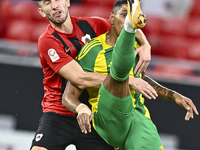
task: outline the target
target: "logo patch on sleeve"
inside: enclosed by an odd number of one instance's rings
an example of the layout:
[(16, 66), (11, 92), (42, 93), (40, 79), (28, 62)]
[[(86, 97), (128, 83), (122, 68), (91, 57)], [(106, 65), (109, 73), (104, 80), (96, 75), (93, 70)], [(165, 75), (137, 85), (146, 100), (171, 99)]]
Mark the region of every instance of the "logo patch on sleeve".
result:
[(43, 136), (42, 132), (41, 134), (37, 134), (35, 138), (36, 143), (37, 142), (41, 140)]
[(60, 58), (57, 53), (56, 50), (51, 48), (51, 49), (48, 50), (48, 54), (52, 62), (54, 62), (58, 60), (59, 58), (60, 60)]

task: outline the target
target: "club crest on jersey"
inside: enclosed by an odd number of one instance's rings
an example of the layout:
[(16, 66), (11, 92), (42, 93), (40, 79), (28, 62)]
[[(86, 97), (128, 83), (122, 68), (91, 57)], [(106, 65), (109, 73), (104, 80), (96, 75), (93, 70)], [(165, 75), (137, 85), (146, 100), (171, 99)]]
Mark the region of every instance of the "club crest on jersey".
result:
[(56, 50), (51, 48), (51, 49), (48, 50), (48, 54), (52, 62), (54, 62), (58, 60), (59, 58), (60, 60), (60, 58), (57, 53)]
[(35, 138), (36, 143), (37, 142), (41, 140), (43, 136), (42, 132), (41, 134), (37, 134)]
[(82, 36), (82, 41), (85, 45), (90, 39), (91, 41), (91, 36), (88, 34), (86, 34), (83, 38)]

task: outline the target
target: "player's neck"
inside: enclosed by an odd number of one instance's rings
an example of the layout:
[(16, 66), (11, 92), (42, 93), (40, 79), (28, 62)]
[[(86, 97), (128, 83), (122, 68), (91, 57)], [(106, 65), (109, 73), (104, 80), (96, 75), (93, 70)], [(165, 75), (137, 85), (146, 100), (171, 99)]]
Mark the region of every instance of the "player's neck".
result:
[(52, 27), (56, 30), (62, 33), (71, 34), (73, 31), (73, 25), (70, 17), (68, 17), (66, 21), (62, 24), (55, 24), (51, 22), (50, 22)]
[(106, 42), (108, 45), (115, 46), (116, 41), (118, 37), (119, 36), (115, 34), (117, 33), (112, 33), (114, 32), (110, 30), (106, 35)]

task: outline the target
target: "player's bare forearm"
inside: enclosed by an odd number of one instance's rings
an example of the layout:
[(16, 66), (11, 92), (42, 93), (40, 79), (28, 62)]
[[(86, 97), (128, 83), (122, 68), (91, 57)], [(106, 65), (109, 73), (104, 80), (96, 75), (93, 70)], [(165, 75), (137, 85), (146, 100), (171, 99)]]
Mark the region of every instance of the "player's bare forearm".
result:
[(93, 117), (93, 115), (90, 108), (86, 105), (82, 103), (79, 101), (79, 97), (82, 92), (82, 90), (78, 88), (78, 87), (74, 85), (69, 81), (68, 82), (62, 97), (62, 105), (66, 108), (72, 112), (77, 113), (77, 120), (80, 128), (83, 133), (88, 134), (86, 133), (91, 132), (91, 125), (90, 123)]
[(62, 105), (66, 108), (72, 112), (76, 113), (76, 109), (81, 102), (79, 100), (79, 96), (80, 96), (82, 92), (83, 91), (74, 85), (69, 81), (68, 82), (66, 86), (65, 90), (62, 97)]
[(136, 56), (138, 53), (139, 57), (140, 55), (139, 60), (134, 70), (134, 74), (135, 72), (137, 76), (138, 75), (146, 70), (150, 62), (151, 58), (151, 47), (146, 37), (140, 29), (139, 29), (137, 30), (136, 31), (136, 38), (139, 42), (141, 46), (136, 49), (135, 52)]
[(141, 45), (149, 44), (147, 45), (151, 46), (150, 45), (146, 37), (142, 31), (141, 29), (137, 29), (136, 32), (135, 36), (138, 41), (140, 44)]
[(89, 72), (84, 72), (84, 71), (80, 65), (74, 60), (73, 60), (61, 68), (58, 72), (59, 75), (63, 77), (67, 80), (70, 81), (76, 86), (81, 89), (90, 88), (100, 88), (100, 87), (102, 83), (106, 77), (107, 75), (95, 73)]
[(80, 86), (78, 87), (82, 89), (89, 88), (100, 88), (100, 87), (102, 83), (105, 79), (107, 76), (108, 75), (100, 74), (101, 73), (86, 72), (85, 76), (82, 76), (81, 78), (82, 82), (82, 86)]
[(135, 91), (140, 93), (144, 96), (149, 99), (156, 99), (157, 95), (157, 94), (153, 87), (147, 82), (140, 78), (135, 78), (129, 77), (129, 85), (131, 89), (135, 90)]
[(176, 91), (174, 91), (163, 86), (158, 83), (149, 77), (145, 75), (144, 74), (144, 78), (142, 78), (146, 81), (155, 89), (157, 93), (159, 98), (167, 99), (172, 100), (174, 100), (174, 96), (173, 96), (175, 92)]

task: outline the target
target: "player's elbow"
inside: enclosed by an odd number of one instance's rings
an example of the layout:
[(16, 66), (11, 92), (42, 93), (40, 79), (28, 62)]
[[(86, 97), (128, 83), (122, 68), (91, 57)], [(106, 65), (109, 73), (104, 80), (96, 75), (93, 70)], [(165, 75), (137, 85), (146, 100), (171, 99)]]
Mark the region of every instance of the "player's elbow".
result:
[(78, 88), (82, 90), (87, 88), (88, 87), (86, 83), (84, 82), (86, 81), (81, 81), (81, 83), (77, 85)]
[(63, 107), (64, 107), (70, 111), (75, 113), (75, 110), (72, 108), (70, 100), (68, 96), (64, 94), (63, 93), (62, 99), (62, 103)]
[(74, 80), (74, 82), (72, 82), (74, 85), (80, 89), (82, 89), (82, 90), (91, 86), (90, 83), (90, 79), (88, 78), (86, 73), (82, 73), (81, 75), (77, 76)]
[(62, 103), (63, 107), (67, 108), (68, 106), (68, 99), (66, 94), (64, 93), (62, 96)]

